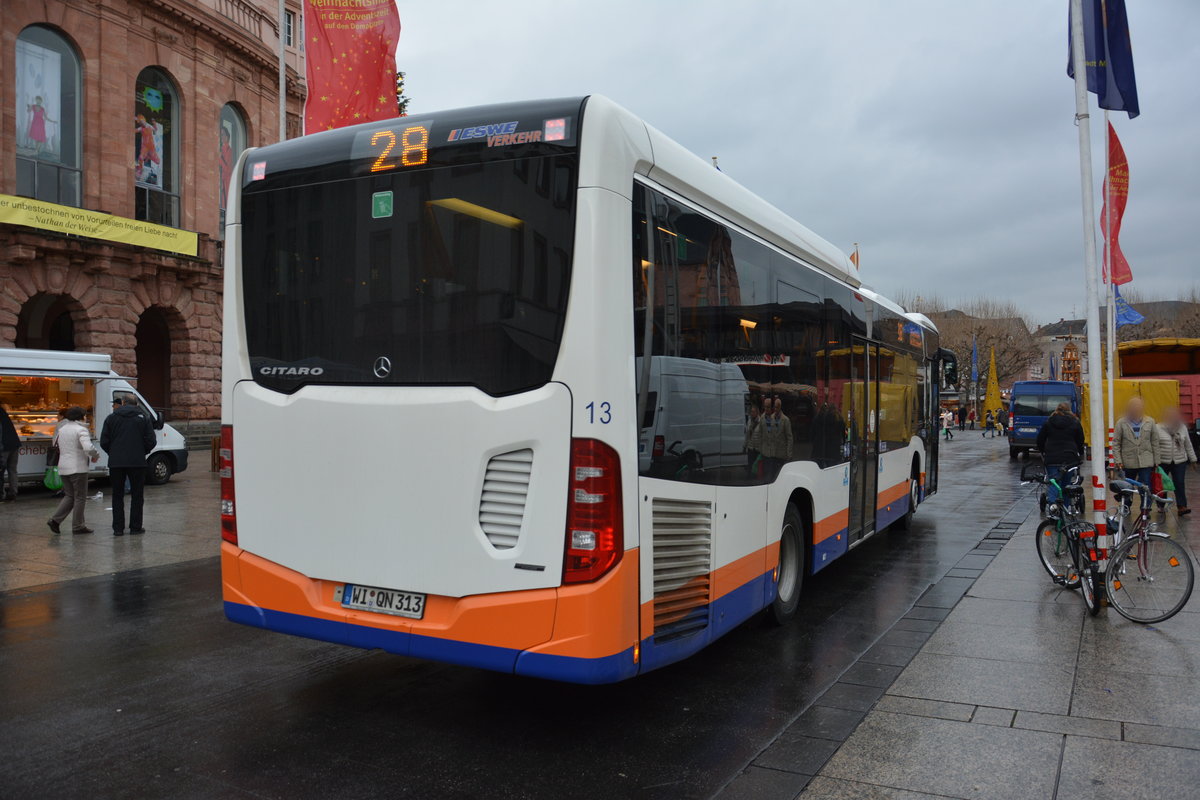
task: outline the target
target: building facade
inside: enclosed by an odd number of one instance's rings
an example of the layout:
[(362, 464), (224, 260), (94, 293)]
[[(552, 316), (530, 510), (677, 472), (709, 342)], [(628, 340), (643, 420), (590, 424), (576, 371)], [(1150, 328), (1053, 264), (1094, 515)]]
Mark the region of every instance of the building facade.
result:
[[(279, 140), (278, 37), (284, 37), (287, 66), (287, 134), (298, 135), (304, 91), (300, 0), (288, 0), (284, 21), (277, 23), (277, 4), (232, 0), (4, 0), (0, 31), (0, 204), (24, 209), (23, 217), (0, 216), (0, 345), (109, 353), (118, 372), (134, 380), (147, 399), (174, 420), (219, 419), (224, 191), (237, 156), (246, 147)], [(187, 247), (164, 247), (133, 234), (124, 240), (66, 232), (62, 223), (79, 209), (104, 213), (103, 223), (119, 230), (186, 231)]]

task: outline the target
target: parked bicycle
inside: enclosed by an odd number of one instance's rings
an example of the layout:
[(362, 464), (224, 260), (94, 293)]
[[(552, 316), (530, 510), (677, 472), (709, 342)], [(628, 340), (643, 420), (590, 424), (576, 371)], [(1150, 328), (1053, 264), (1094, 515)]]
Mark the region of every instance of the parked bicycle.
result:
[(1082, 518), (1084, 487), (1078, 467), (1068, 467), (1055, 477), (1049, 477), (1041, 464), (1031, 464), (1022, 469), (1022, 481), (1041, 483), (1043, 487), (1042, 505), (1048, 515), (1037, 528), (1035, 539), (1039, 559), (1055, 583), (1069, 589), (1082, 589), (1081, 596), (1089, 614), (1096, 615), (1099, 611), (1100, 582), (1102, 575), (1099, 564), (1099, 552), (1095, 546), (1097, 532), (1096, 527)]
[[(1155, 495), (1147, 485), (1131, 479), (1110, 481), (1109, 487), (1116, 498), (1119, 513), (1108, 520), (1114, 535), (1115, 548), (1110, 555), (1106, 576), (1107, 597), (1111, 605), (1121, 614), (1132, 621), (1149, 624), (1164, 621), (1179, 612), (1190, 599), (1194, 586), (1194, 568), (1190, 554), (1181, 544), (1158, 530), (1150, 520), (1152, 501), (1162, 506), (1174, 501), (1164, 493)], [(1141, 501), (1138, 515), (1131, 531), (1125, 531), (1125, 521), (1129, 518), (1134, 495)]]

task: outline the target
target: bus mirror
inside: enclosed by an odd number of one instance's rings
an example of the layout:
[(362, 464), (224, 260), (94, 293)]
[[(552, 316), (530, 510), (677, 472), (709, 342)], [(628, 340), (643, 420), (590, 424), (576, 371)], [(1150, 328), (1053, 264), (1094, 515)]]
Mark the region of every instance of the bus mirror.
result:
[(943, 348), (938, 351), (938, 355), (943, 367), (943, 385), (949, 387), (957, 387), (959, 380), (957, 358), (953, 352)]

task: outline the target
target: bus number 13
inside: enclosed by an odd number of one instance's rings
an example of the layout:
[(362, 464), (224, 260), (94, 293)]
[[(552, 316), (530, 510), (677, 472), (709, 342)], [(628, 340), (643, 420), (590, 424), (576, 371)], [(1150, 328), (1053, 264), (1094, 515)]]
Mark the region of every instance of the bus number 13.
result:
[(594, 424), (598, 421), (602, 424), (610, 424), (612, 417), (610, 402), (602, 402), (597, 405), (595, 402), (591, 402), (585, 407), (588, 411), (590, 424)]

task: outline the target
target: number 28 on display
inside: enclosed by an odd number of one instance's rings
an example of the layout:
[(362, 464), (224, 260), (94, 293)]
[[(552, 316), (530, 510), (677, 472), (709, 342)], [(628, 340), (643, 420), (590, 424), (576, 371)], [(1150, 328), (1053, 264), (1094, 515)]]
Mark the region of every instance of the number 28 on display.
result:
[(377, 130), (370, 135), (369, 144), (376, 157), (369, 171), (375, 173), (394, 169), (398, 167), (413, 167), (426, 164), (428, 159), (429, 129), (423, 125), (411, 125), (399, 132), (389, 129)]

